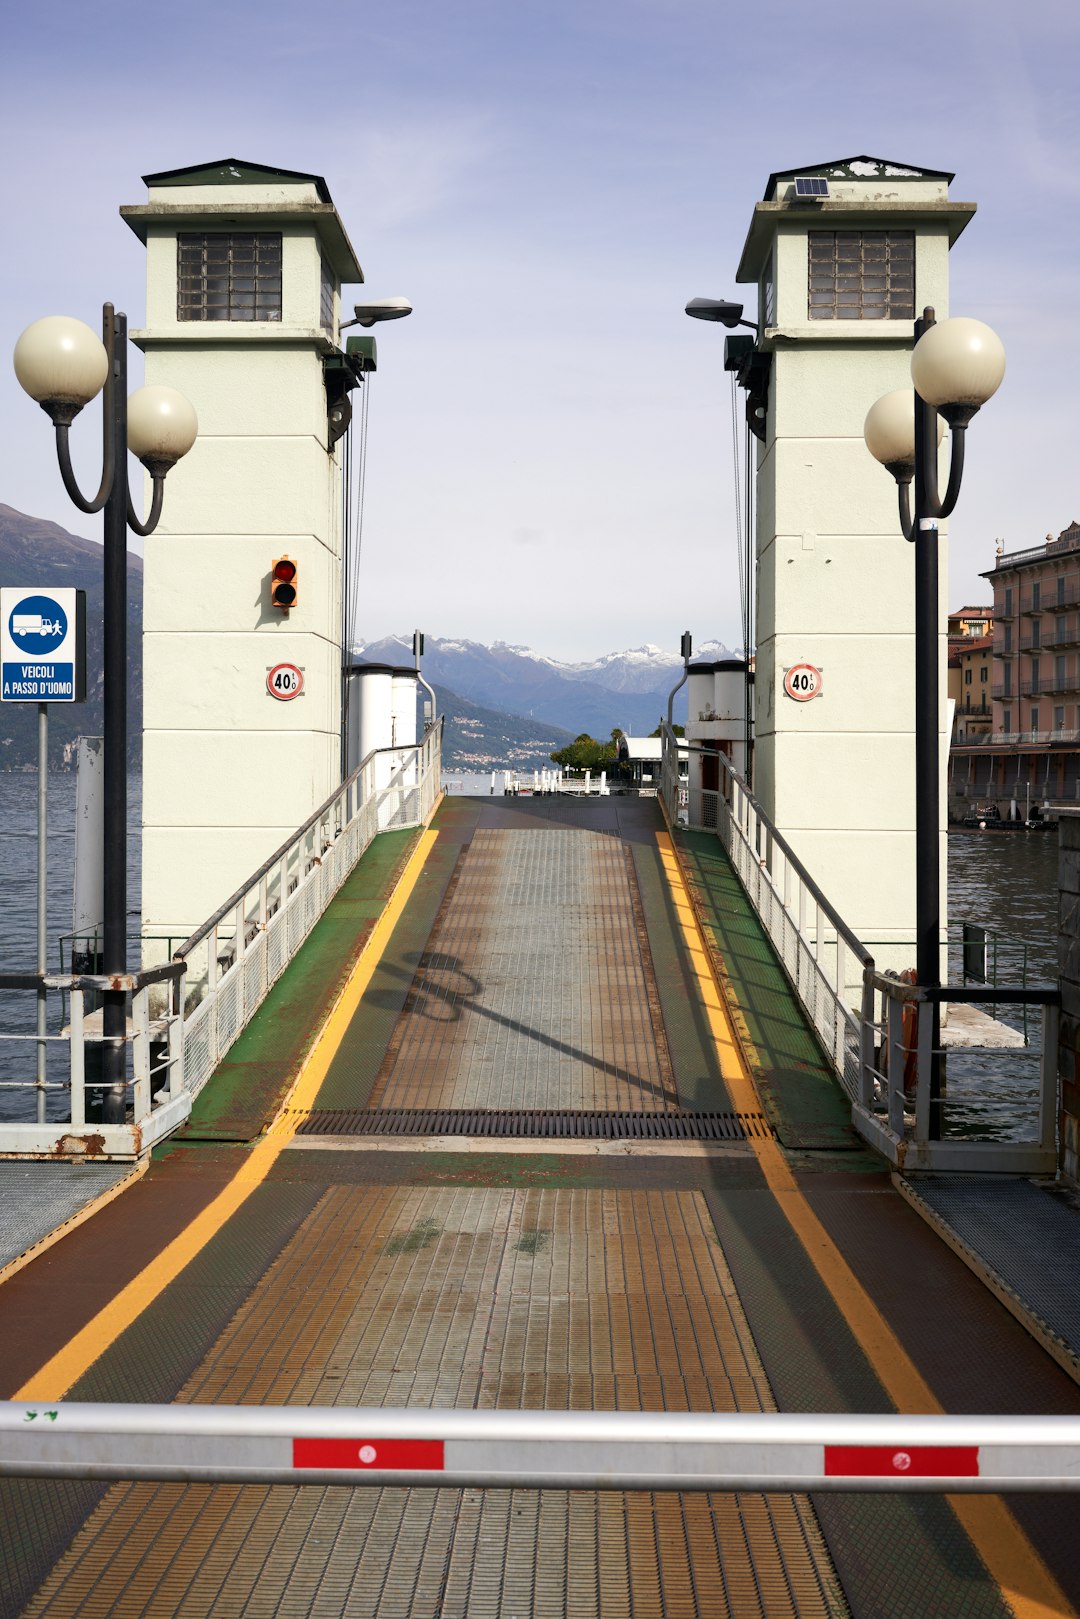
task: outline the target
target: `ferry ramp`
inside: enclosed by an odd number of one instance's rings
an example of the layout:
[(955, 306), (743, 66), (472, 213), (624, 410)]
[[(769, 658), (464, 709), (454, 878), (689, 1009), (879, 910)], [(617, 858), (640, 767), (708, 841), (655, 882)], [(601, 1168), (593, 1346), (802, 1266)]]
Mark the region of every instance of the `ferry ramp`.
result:
[[(667, 832), (654, 800), (444, 800), (430, 829), (365, 856), (196, 1107), (184, 1138), (166, 1145), (134, 1187), (0, 1286), (0, 1362), (4, 1397), (39, 1400), (653, 1411), (1080, 1413), (1080, 1390), (933, 1234), (848, 1130), (843, 1102), (716, 842)], [(72, 1483), (9, 1479), (0, 1484), (0, 1615), (66, 1615), (691, 1616), (1049, 1616), (1079, 1611), (1080, 1558), (1069, 1497), (624, 1492)]]

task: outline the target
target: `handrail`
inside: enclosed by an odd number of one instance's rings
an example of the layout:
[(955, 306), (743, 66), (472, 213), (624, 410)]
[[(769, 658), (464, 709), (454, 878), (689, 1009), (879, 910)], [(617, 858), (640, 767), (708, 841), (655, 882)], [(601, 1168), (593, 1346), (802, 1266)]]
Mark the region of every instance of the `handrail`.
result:
[(894, 998), (905, 1002), (992, 1005), (1027, 1005), (1060, 1006), (1062, 1001), (1060, 990), (1055, 986), (1008, 987), (977, 984), (928, 986), (907, 983), (897, 978), (876, 972), (871, 976), (874, 987)]
[[(745, 779), (735, 768), (724, 754), (690, 742), (690, 751), (699, 752), (717, 760), (726, 774), (740, 789), (752, 806), (759, 821), (766, 829), (770, 838), (781, 851), (785, 860), (807, 889), (816, 904), (863, 967), (874, 967), (874, 961), (872, 956), (822, 892), (790, 845), (755, 799)], [(662, 721), (661, 734), (664, 742), (677, 747), (680, 741), (666, 723)]]
[(422, 738), (417, 743), (405, 743), (371, 751), (348, 777), (339, 784), (329, 796), (229, 897), (208, 919), (173, 952), (173, 961), (184, 960), (215, 926), (236, 908), (256, 883), (284, 858), (293, 847), (335, 804), (350, 788), (369, 764), (380, 754), (397, 753), (423, 747), (436, 729), (442, 732), (443, 716), (439, 716), (433, 724), (426, 729)]
[(183, 970), (181, 964), (171, 961), (158, 966), (125, 973), (108, 975), (37, 973), (0, 973), (0, 990), (16, 990), (49, 989), (69, 992), (73, 990), (101, 993), (107, 991), (135, 992), (151, 984), (174, 978)]

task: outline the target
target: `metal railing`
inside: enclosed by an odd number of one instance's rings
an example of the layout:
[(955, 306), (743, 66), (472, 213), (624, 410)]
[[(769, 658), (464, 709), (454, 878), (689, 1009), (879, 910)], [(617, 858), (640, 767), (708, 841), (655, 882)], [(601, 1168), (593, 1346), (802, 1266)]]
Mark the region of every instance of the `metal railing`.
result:
[[(709, 753), (719, 772), (719, 787), (710, 791), (695, 785), (693, 770), (685, 814), (681, 814), (672, 762), (673, 737), (664, 725), (662, 796), (670, 824), (715, 832), (851, 1105), (853, 1126), (896, 1167), (908, 1170), (979, 1170), (1027, 1174), (1052, 1173), (1056, 1167), (1057, 1037), (1060, 997), (1056, 987), (950, 985), (925, 989), (878, 970), (874, 957), (835, 911), (723, 754)], [(931, 1049), (933, 1019), (924, 1008), (929, 1002), (1043, 1008), (1043, 1034), (1034, 1135), (1025, 1139), (989, 1139), (948, 1114), (946, 1100), (930, 1096), (934, 1075), (942, 1073), (943, 1055)]]
[[(20, 1068), (23, 1053), (47, 1045), (46, 1079), (3, 1079), (0, 1084), (4, 1097), (16, 1092), (33, 1099), (34, 1119), (0, 1119), (0, 1154), (6, 1157), (124, 1159), (137, 1158), (187, 1117), (191, 1100), (174, 1096), (170, 1086), (181, 1050), (180, 1019), (170, 1011), (155, 1015), (152, 999), (168, 1005), (172, 987), (179, 986), (183, 966), (168, 962), (154, 969), (121, 975), (59, 974), (0, 974), (0, 994), (42, 990), (56, 998), (58, 1032), (43, 1036), (10, 1032), (0, 1033), (0, 1050)], [(128, 1117), (124, 1123), (102, 1123), (102, 1098), (111, 1087), (103, 1078), (102, 1055), (106, 1044), (98, 1002), (105, 990), (124, 990), (130, 997), (124, 1060), (129, 1101)]]
[(769, 1411), (731, 1413), (454, 1409), (85, 1404), (0, 1402), (0, 1476), (369, 1487), (632, 1490), (968, 1492), (1080, 1490), (1080, 1416), (792, 1414)]
[[(860, 1133), (902, 1170), (973, 1171), (1020, 1174), (1053, 1174), (1057, 1165), (1057, 1055), (1060, 996), (1058, 989), (953, 985), (928, 989), (888, 975), (874, 974), (873, 987), (879, 1008), (877, 1038), (869, 1044), (873, 1056), (862, 1075), (862, 1092), (852, 1118)], [(977, 1139), (950, 1133), (950, 1112), (947, 1083), (940, 1098), (932, 1097), (930, 1077), (935, 1055), (947, 1065), (949, 1048), (933, 1049), (931, 1004), (1042, 1007), (1044, 1013), (1034, 1134), (1026, 1139)]]
[[(47, 1034), (0, 1032), (0, 1097), (23, 1092), (32, 1118), (0, 1119), (0, 1154), (13, 1157), (136, 1159), (185, 1120), (197, 1094), (272, 987), (378, 831), (422, 825), (441, 792), (441, 717), (418, 744), (376, 751), (168, 960), (125, 975), (0, 973), (0, 994), (51, 994), (60, 1013), (51, 1020), (59, 1032)], [(130, 995), (126, 1049), (127, 1121), (102, 1123), (99, 1097), (106, 1090), (100, 1056), (106, 1043), (94, 1002), (104, 991), (120, 989)], [(43, 1043), (47, 1048), (46, 1078), (10, 1078)]]
[(1053, 744), (1069, 744), (1080, 742), (1080, 728), (1057, 728), (1056, 729), (1032, 731), (1028, 730), (996, 731), (977, 737), (955, 737), (952, 742), (952, 748), (979, 747), (1017, 747)]
[[(842, 1085), (853, 1105), (860, 1094), (860, 1075), (871, 1054), (862, 1049), (873, 1023), (874, 1009), (869, 987), (876, 966), (872, 957), (824, 895), (792, 849), (754, 799), (745, 782), (723, 754), (709, 752), (720, 772), (720, 786), (716, 792), (690, 786), (687, 798), (688, 826), (715, 831), (771, 942), (796, 995)], [(663, 727), (662, 795), (671, 824), (678, 822), (677, 780), (672, 765), (675, 739), (665, 722)]]
[(190, 1098), (195, 1096), (253, 1015), (378, 832), (420, 826), (434, 808), (441, 787), (441, 716), (419, 744), (380, 750), (369, 755), (341, 787), (236, 892), (173, 953), (185, 976), (182, 1007), (177, 988), (172, 1013), (180, 1016), (182, 1054), (176, 1081)]

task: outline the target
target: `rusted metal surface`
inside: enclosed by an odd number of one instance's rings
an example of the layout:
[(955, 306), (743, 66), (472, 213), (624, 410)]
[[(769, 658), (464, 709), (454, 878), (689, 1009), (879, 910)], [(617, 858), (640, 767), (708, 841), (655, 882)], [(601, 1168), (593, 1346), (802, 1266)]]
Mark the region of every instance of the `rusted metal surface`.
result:
[[(327, 1193), (181, 1392), (187, 1402), (440, 1405), (469, 1407), (772, 1410), (770, 1390), (701, 1194), (599, 1190), (501, 1191), (341, 1187)], [(811, 1511), (804, 1498), (696, 1492), (679, 1495), (396, 1490), (126, 1485), (111, 1489), (26, 1613), (92, 1619), (123, 1612), (252, 1616), (353, 1614), (431, 1616), (731, 1615), (740, 1618), (847, 1613)]]
[(68, 1133), (59, 1137), (53, 1148), (52, 1156), (59, 1158), (85, 1158), (92, 1159), (103, 1156), (105, 1149), (105, 1137), (100, 1133), (89, 1133), (83, 1136)]
[(466, 852), (420, 963), (371, 1099), (371, 1106), (632, 1111), (669, 1109), (678, 1104), (643, 931), (639, 931), (632, 866), (619, 839), (589, 830), (542, 825), (533, 830), (479, 828)]

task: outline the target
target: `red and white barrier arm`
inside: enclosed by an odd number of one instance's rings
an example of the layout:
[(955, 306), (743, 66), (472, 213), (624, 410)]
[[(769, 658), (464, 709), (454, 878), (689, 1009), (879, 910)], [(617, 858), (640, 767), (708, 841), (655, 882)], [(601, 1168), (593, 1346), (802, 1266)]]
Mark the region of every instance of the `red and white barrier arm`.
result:
[(605, 1489), (1001, 1491), (1080, 1489), (1080, 1418), (557, 1412), (67, 1404), (0, 1403), (0, 1475), (181, 1481)]

